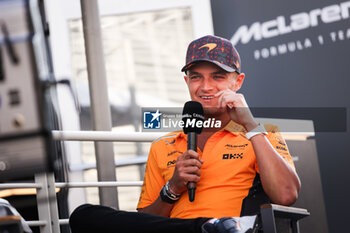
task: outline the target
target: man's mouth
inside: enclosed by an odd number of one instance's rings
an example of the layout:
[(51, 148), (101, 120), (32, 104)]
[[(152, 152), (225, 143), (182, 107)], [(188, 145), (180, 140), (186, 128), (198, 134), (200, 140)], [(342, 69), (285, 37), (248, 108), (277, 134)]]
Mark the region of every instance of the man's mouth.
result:
[(215, 97), (213, 96), (201, 96), (199, 97), (205, 100), (213, 99)]

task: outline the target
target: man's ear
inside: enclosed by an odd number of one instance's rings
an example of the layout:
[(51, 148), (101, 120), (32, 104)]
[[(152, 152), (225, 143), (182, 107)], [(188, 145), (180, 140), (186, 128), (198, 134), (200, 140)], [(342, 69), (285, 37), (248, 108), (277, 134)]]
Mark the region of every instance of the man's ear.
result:
[(236, 89), (233, 91), (237, 92), (241, 87), (243, 83), (245, 76), (245, 74), (243, 73), (241, 73), (236, 76), (236, 80), (234, 89)]
[(187, 75), (186, 76), (185, 74), (184, 79), (187, 84), (188, 77), (187, 79)]

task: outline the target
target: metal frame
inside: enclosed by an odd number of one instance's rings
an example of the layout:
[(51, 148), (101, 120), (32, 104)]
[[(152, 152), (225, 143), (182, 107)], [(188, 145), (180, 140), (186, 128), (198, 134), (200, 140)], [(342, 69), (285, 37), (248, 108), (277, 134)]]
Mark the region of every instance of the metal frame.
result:
[[(89, 83), (92, 122), (92, 128), (95, 130), (104, 130), (111, 131), (112, 129), (111, 113), (108, 98), (108, 92), (102, 40), (101, 26), (98, 1), (90, 1), (80, 0), (81, 6), (86, 58)], [(116, 181), (116, 176), (115, 167), (113, 166), (114, 158), (114, 153), (113, 144), (108, 142), (99, 142), (95, 141), (95, 151), (97, 170), (98, 181)], [(99, 198), (102, 205), (112, 206), (119, 210), (117, 189), (107, 188), (103, 188), (99, 187)]]
[(276, 217), (290, 220), (292, 233), (299, 233), (299, 225), (298, 221), (301, 219), (310, 215), (310, 213), (305, 209), (291, 207), (287, 207), (273, 204), (265, 204), (261, 206), (261, 210), (260, 210), (263, 229), (263, 233), (279, 233), (277, 232), (276, 221)]
[[(40, 226), (40, 233), (60, 233), (60, 225), (65, 225), (69, 224), (69, 219), (59, 219), (56, 195), (56, 188), (77, 188), (100, 187), (133, 187), (137, 186), (141, 187), (143, 183), (142, 181), (120, 181), (92, 182), (61, 182), (55, 183), (54, 174), (51, 173), (35, 174), (35, 183), (14, 183), (0, 184), (0, 189), (12, 188), (10, 189), (19, 188), (35, 188), (37, 191), (37, 204), (39, 217), (39, 221), (27, 221), (28, 225), (32, 227)], [(158, 137), (164, 134), (164, 132), (160, 133), (128, 133), (98, 132), (94, 131), (90, 132), (74, 131), (52, 131), (53, 137), (55, 140), (66, 141), (101, 141), (140, 142), (151, 142)], [(146, 162), (144, 157), (140, 161), (128, 162), (124, 161), (120, 164), (123, 166), (138, 164)]]
[(0, 189), (12, 188), (36, 188), (37, 192), (37, 202), (39, 217), (39, 221), (26, 221), (30, 227), (34, 227), (39, 226), (41, 233), (60, 233), (59, 225), (69, 225), (69, 219), (59, 219), (57, 205), (56, 192), (56, 188), (77, 188), (100, 187), (133, 187), (137, 186), (141, 187), (143, 183), (142, 181), (131, 181), (97, 182), (61, 182), (55, 183), (53, 174), (35, 174), (35, 183), (16, 183), (0, 184)]
[(58, 211), (56, 195), (54, 181), (54, 174), (41, 174), (35, 175), (35, 182), (43, 185), (40, 189), (37, 189), (37, 203), (39, 218), (39, 220), (43, 221), (47, 224), (40, 226), (41, 233), (59, 233), (60, 231), (58, 220), (59, 219), (58, 215)]

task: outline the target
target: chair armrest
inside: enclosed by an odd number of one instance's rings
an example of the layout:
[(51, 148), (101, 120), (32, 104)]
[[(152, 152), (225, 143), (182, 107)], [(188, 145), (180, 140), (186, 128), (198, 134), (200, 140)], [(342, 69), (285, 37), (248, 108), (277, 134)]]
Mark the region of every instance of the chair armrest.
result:
[(310, 215), (310, 214), (307, 210), (307, 209), (291, 207), (273, 204), (265, 204), (261, 205), (261, 211), (263, 211), (263, 209), (271, 209), (276, 217), (289, 218), (295, 221), (296, 221)]

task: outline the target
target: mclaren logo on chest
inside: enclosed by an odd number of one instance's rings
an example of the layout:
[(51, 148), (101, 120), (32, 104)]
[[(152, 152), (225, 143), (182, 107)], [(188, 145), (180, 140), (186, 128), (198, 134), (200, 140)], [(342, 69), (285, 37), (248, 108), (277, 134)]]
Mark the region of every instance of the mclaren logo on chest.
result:
[(226, 143), (225, 148), (230, 150), (241, 149), (241, 150), (245, 149), (248, 145), (248, 144), (235, 145), (227, 144)]
[(176, 154), (183, 154), (183, 152), (176, 150), (174, 151), (172, 151), (167, 154), (167, 156), (170, 156)]
[(172, 161), (168, 161), (167, 164), (167, 168), (171, 167), (176, 165), (176, 160), (170, 160)]
[(243, 159), (243, 153), (235, 153), (233, 154), (229, 153), (231, 154), (223, 154), (223, 155), (222, 159), (226, 159), (224, 160), (231, 159)]

